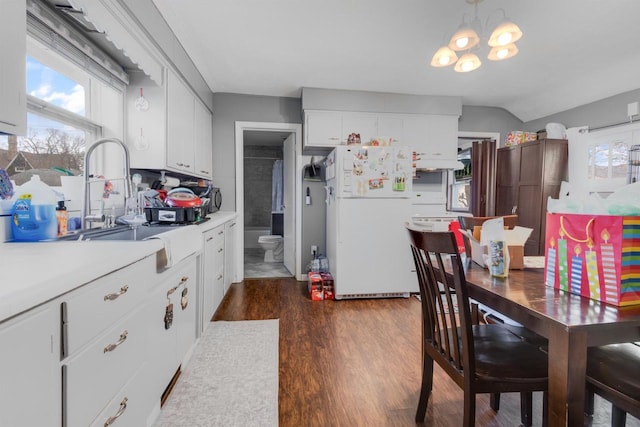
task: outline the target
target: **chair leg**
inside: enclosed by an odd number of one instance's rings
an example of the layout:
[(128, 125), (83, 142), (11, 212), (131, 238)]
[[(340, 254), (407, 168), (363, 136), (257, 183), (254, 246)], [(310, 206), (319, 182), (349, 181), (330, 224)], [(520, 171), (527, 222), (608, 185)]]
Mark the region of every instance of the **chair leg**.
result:
[(476, 395), (468, 392), (465, 389), (464, 396), (464, 406), (463, 423), (463, 427), (475, 427), (475, 413), (476, 399)]
[(612, 405), (612, 419), (611, 423), (612, 427), (624, 427), (626, 423), (626, 412), (615, 405)]
[(491, 393), (490, 396), (490, 406), (495, 412), (499, 411), (500, 407), (500, 393)]
[(420, 395), (415, 418), (416, 423), (422, 423), (425, 419), (429, 396), (431, 395), (433, 380), (433, 360), (427, 355), (423, 353), (423, 358), (422, 381)]
[(532, 392), (520, 392), (521, 414), (521, 424), (527, 427), (532, 427)]

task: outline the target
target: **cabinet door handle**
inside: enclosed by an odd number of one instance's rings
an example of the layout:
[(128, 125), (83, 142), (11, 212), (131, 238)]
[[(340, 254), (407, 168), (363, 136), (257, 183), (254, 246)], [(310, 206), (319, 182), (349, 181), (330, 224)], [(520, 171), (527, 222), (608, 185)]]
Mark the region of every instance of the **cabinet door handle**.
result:
[(112, 301), (116, 299), (127, 292), (129, 287), (127, 286), (129, 285), (124, 285), (126, 286), (121, 287), (119, 291), (114, 293), (109, 294), (104, 296), (104, 301)]
[(221, 230), (218, 232), (218, 235), (221, 235), (225, 233), (223, 232), (225, 231)]
[(230, 226), (230, 228), (236, 226), (236, 222), (233, 222)]
[(110, 352), (114, 350), (126, 340), (128, 335), (128, 331), (124, 330), (120, 335), (119, 339), (116, 343), (112, 343), (108, 345), (104, 348), (104, 353)]
[(128, 399), (126, 396), (120, 403), (120, 407), (116, 414), (110, 417), (105, 421), (104, 426), (105, 427), (107, 427), (111, 425), (123, 414), (127, 407), (127, 403)]
[(219, 248), (218, 253), (219, 253), (223, 252), (223, 248)]
[(206, 242), (207, 242), (211, 241), (213, 238), (213, 236), (212, 236), (208, 238), (207, 237)]
[(221, 280), (223, 277), (222, 273), (221, 276), (220, 274), (217, 278), (217, 280)]
[(179, 162), (175, 164), (178, 166), (183, 167), (184, 165), (184, 163)]
[(204, 170), (200, 170), (200, 173), (208, 175), (209, 173), (209, 171)]

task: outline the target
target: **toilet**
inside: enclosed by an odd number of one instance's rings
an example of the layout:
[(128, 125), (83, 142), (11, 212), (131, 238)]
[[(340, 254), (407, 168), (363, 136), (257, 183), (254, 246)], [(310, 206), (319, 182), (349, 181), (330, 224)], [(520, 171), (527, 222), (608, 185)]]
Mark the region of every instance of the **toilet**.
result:
[(258, 238), (258, 243), (261, 248), (265, 250), (264, 262), (283, 262), (284, 258), (284, 240), (282, 236), (278, 235), (263, 235)]

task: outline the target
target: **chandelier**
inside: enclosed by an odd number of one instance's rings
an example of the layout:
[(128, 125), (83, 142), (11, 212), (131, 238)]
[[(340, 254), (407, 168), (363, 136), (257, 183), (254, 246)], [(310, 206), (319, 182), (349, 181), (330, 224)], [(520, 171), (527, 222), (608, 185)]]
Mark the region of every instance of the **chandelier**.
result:
[[(451, 38), (448, 44), (439, 48), (434, 55), (431, 61), (431, 67), (445, 67), (455, 63), (454, 70), (458, 72), (469, 72), (481, 67), (481, 60), (475, 52), (479, 50), (479, 45), (484, 31), (478, 16), (478, 4), (484, 0), (464, 0), (469, 4), (474, 4), (474, 19), (470, 23), (465, 20), (466, 14), (463, 14), (461, 25)], [(489, 60), (497, 61), (513, 57), (519, 52), (515, 42), (522, 38), (522, 32), (516, 24), (507, 19), (505, 12), (501, 9), (495, 10), (503, 13), (500, 23), (495, 27), (487, 41), (487, 45), (491, 48), (487, 56)], [(490, 14), (486, 19), (484, 30), (489, 27)]]

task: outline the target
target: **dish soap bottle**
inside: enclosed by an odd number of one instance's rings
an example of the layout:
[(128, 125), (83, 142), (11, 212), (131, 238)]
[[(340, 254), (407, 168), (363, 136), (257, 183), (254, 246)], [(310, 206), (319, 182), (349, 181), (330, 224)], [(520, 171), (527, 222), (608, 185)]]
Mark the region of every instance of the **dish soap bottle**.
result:
[(56, 208), (57, 230), (57, 237), (61, 237), (66, 235), (68, 230), (68, 214), (67, 209), (64, 203), (64, 200), (60, 200)]
[(53, 190), (46, 184), (41, 181), (39, 175), (34, 175), (29, 181), (19, 187), (14, 193), (14, 200), (11, 224), (13, 241), (32, 241), (51, 240), (56, 238), (57, 230), (56, 210), (55, 210), (57, 198)]

